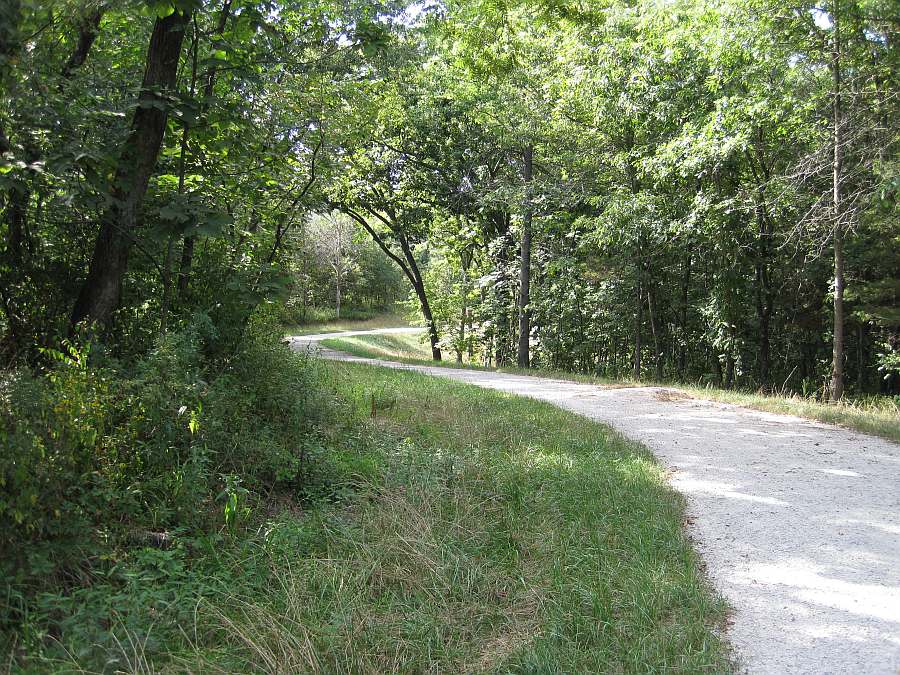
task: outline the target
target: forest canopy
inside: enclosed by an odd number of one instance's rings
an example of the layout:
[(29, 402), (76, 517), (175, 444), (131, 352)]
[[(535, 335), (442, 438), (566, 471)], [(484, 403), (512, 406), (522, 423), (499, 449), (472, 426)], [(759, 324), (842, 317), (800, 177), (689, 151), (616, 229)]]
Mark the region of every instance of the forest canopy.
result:
[(498, 365), (514, 362), (609, 375), (707, 381), (726, 386), (788, 389), (840, 398), (846, 385), (856, 392), (896, 391), (898, 385), (897, 16), (890, 0), (789, 4), (768, 0), (608, 3), (539, 0), (394, 3), (350, 2), (18, 2), (4, 3), (0, 113), (2, 221), (2, 353), (5, 364), (40, 362), (41, 351), (83, 331), (100, 336), (118, 353), (137, 353), (199, 310), (230, 333), (261, 303), (301, 296), (310, 271), (296, 267), (297, 251), (316, 251), (315, 222), (326, 214), (344, 214), (408, 283), (431, 334), (434, 357), (449, 349)]

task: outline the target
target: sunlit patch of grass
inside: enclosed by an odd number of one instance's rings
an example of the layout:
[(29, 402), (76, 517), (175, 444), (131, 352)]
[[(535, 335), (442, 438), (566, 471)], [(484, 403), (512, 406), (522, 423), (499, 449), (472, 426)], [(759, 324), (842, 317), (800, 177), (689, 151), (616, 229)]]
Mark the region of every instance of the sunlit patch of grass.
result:
[(757, 409), (762, 411), (796, 416), (837, 425), (900, 442), (900, 406), (896, 397), (872, 396), (856, 399), (849, 398), (836, 403), (828, 403), (797, 395), (770, 395), (720, 389), (677, 385), (696, 398), (703, 398)]
[(430, 345), (426, 343), (426, 337), (424, 331), (420, 334), (414, 333), (382, 333), (370, 335), (352, 336), (340, 338), (329, 338), (321, 342), (323, 346), (365, 356), (369, 358), (385, 358), (393, 360), (406, 360), (414, 362), (428, 361), (432, 359)]
[[(707, 588), (697, 570), (697, 561), (682, 531), (682, 499), (666, 486), (662, 471), (646, 450), (601, 426), (542, 403), (405, 372), (338, 363), (330, 365), (332, 387), (345, 403), (347, 418), (365, 422), (380, 442), (383, 474), (352, 501), (329, 510), (316, 556), (298, 557), (292, 565), (290, 593), (275, 589), (274, 597), (299, 597), (286, 621), (276, 610), (270, 622), (288, 632), (275, 643), (280, 648), (312, 649), (313, 658), (303, 652), (294, 660), (315, 671), (536, 671), (541, 672), (728, 671), (726, 649), (716, 634), (725, 609)], [(240, 626), (231, 620), (229, 631), (248, 635), (234, 646), (247, 650), (257, 617)], [(372, 415), (372, 399), (391, 402)]]

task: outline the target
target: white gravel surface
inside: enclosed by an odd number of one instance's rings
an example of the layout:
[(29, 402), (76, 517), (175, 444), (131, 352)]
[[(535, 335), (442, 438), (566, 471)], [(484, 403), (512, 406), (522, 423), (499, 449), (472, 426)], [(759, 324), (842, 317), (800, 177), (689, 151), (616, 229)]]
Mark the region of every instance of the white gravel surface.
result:
[(900, 444), (796, 417), (764, 413), (735, 406), (687, 398), (675, 390), (651, 387), (613, 389), (546, 378), (483, 371), (409, 365), (352, 356), (317, 347), (320, 339), (398, 330), (388, 329), (292, 337), (296, 350), (318, 349), (324, 357), (412, 370), (538, 399), (615, 427), (621, 433), (648, 446), (671, 472), (671, 484), (687, 497), (690, 534), (705, 563), (709, 578), (734, 609), (727, 635), (733, 645), (740, 670), (752, 673), (900, 673)]

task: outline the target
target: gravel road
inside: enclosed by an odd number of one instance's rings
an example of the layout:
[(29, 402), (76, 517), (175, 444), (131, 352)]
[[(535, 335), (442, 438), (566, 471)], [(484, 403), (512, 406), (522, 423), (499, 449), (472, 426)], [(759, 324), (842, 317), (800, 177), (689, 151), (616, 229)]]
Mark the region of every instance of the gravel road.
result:
[(900, 674), (900, 445), (830, 425), (690, 398), (675, 390), (655, 387), (605, 388), (559, 380), (484, 371), (408, 365), (373, 359), (363, 359), (318, 347), (318, 340), (377, 332), (398, 332), (389, 329), (291, 337), (295, 350), (317, 349), (323, 357), (411, 370), (542, 400), (616, 428), (619, 432), (648, 446), (671, 472), (671, 484), (687, 497), (689, 532), (705, 563), (709, 578), (734, 609), (728, 634), (741, 669), (750, 673), (867, 673)]

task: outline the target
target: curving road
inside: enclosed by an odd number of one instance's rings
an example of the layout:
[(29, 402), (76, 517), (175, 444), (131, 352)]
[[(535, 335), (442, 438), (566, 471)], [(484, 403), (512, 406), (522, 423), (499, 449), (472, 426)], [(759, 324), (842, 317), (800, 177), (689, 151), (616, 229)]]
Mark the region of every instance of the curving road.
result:
[(689, 398), (675, 390), (653, 387), (613, 389), (540, 377), (405, 364), (356, 357), (319, 347), (320, 339), (399, 331), (385, 329), (290, 337), (295, 350), (315, 350), (326, 358), (411, 370), (542, 400), (614, 427), (623, 434), (648, 446), (671, 472), (671, 484), (687, 497), (689, 532), (704, 561), (710, 580), (734, 609), (728, 633), (741, 669), (750, 673), (805, 673), (900, 674), (900, 444), (817, 422)]

